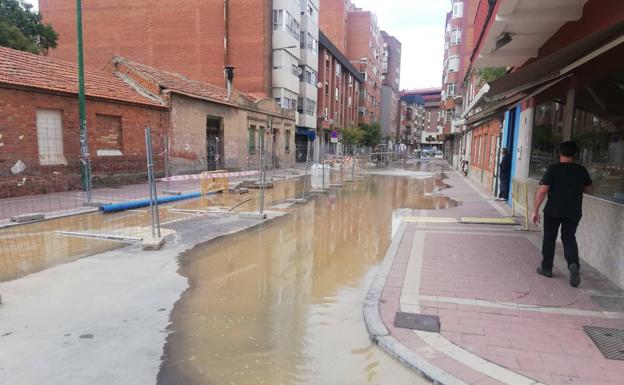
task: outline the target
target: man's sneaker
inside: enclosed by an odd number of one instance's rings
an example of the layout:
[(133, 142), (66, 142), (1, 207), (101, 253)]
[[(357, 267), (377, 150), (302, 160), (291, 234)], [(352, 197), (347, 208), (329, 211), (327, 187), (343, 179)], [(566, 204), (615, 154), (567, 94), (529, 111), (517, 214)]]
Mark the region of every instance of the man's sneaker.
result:
[(574, 287), (578, 287), (581, 281), (579, 264), (574, 263), (569, 266), (570, 275), (569, 280), (571, 286)]
[(551, 278), (553, 275), (551, 270), (546, 270), (541, 267), (538, 267), (537, 269), (537, 273), (546, 277)]

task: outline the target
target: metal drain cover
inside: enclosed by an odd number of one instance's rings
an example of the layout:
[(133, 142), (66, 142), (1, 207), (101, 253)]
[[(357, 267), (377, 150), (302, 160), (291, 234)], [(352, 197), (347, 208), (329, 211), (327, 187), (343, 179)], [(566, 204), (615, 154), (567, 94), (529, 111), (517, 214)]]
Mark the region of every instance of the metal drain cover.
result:
[(620, 360), (624, 360), (624, 330), (589, 326), (583, 326), (584, 330), (607, 359)]
[(395, 316), (395, 326), (399, 328), (404, 328), (409, 329), (426, 331), (431, 332), (440, 332), (440, 322), (438, 316), (421, 314), (411, 313), (397, 312)]
[(624, 296), (591, 296), (592, 300), (604, 309), (608, 311), (619, 312), (624, 312)]

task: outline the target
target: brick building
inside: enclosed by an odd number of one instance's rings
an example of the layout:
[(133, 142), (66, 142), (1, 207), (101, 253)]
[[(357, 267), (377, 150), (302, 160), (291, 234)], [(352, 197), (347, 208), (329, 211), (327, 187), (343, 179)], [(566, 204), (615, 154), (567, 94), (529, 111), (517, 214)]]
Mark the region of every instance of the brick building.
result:
[(116, 56), (109, 65), (110, 69), (120, 78), (125, 80), (141, 93), (162, 101), (171, 111), (170, 129), (168, 134), (167, 163), (169, 174), (173, 175), (203, 172), (207, 170), (226, 169), (231, 170), (252, 169), (257, 170), (260, 166), (260, 139), (264, 132), (269, 168), (290, 167), (294, 165), (295, 125), (294, 111), (280, 108), (271, 98), (258, 99), (251, 95), (235, 91), (232, 84), (229, 90), (192, 79), (180, 74), (158, 69)]
[(442, 127), (440, 123), (440, 112), (441, 88), (432, 88), (430, 89), (421, 89), (405, 91), (401, 91), (401, 101), (407, 104), (408, 118), (411, 119), (412, 137), (415, 138), (419, 137), (420, 141), (411, 140), (416, 147), (430, 149), (439, 150), (444, 143), (438, 138), (442, 131)]
[[(504, 68), (497, 78), (485, 80), (476, 78), (465, 90), (465, 149), (470, 160), (469, 177), (482, 183), (496, 195), (499, 187), (497, 162), (491, 158), (504, 146), (510, 151), (512, 184), (519, 186), (526, 184), (530, 197), (534, 194), (548, 165), (558, 161), (558, 147), (562, 141), (573, 140), (579, 145), (577, 160), (587, 168), (592, 178), (595, 191), (583, 198), (583, 217), (577, 233), (580, 254), (586, 262), (605, 275), (620, 287), (624, 287), (624, 245), (621, 241), (621, 223), (624, 216), (624, 112), (623, 104), (624, 2), (616, 0), (570, 0), (563, 2), (536, 2), (528, 0), (498, 0), (478, 3), (474, 26), (475, 49), (470, 64), (473, 74), (492, 68)], [(528, 210), (534, 209), (530, 200)]]
[(329, 135), (332, 130), (339, 130), (343, 128), (358, 126), (358, 101), (360, 89), (364, 83), (360, 73), (324, 33), (320, 31), (319, 70), (319, 82), (321, 86), (318, 91), (318, 125), (319, 135), (325, 142), (329, 141)]
[(349, 0), (320, 0), (320, 28), (331, 41), (335, 43), (336, 47), (343, 52), (361, 74), (364, 79), (364, 85), (360, 90), (358, 116), (359, 123), (372, 123), (379, 122), (381, 115), (381, 100), (383, 40), (379, 28), (375, 14), (371, 12), (358, 8)]
[[(75, 189), (80, 189), (80, 160), (77, 85), (77, 67), (72, 63), (0, 47), (0, 178), (0, 198)], [(166, 106), (156, 99), (138, 93), (127, 84), (110, 73), (86, 69), (85, 74), (90, 159), (92, 165), (93, 183), (95, 187), (105, 184), (129, 183), (145, 179), (146, 170), (144, 128), (148, 126), (152, 128), (155, 153), (162, 153), (164, 136), (168, 128), (169, 116)], [(164, 162), (161, 158), (156, 160), (155, 171), (161, 174), (164, 170)]]
[(401, 142), (400, 105), (400, 95), (399, 97), (400, 83), (401, 53), (401, 44), (399, 40), (384, 31), (381, 31), (383, 39), (382, 64), (382, 86), (381, 109), (380, 123), (382, 131), (382, 135), (389, 140), (388, 144)]
[[(172, 72), (183, 73), (192, 79), (211, 84), (225, 86), (224, 66), (236, 67), (238, 89), (261, 98), (271, 96), (284, 108), (296, 110), (300, 101), (302, 113), (296, 113), (297, 126), (304, 130), (316, 128), (316, 84), (318, 57), (318, 0), (257, 0), (213, 1), (191, 0), (186, 1), (162, 0), (155, 2), (136, 0), (113, 2), (106, 0), (91, 0), (83, 4), (85, 63), (102, 69), (113, 56), (121, 56), (133, 61)], [(74, 61), (76, 56), (75, 0), (40, 0), (40, 10), (45, 22), (52, 24), (59, 35), (58, 47), (49, 53), (53, 57)]]

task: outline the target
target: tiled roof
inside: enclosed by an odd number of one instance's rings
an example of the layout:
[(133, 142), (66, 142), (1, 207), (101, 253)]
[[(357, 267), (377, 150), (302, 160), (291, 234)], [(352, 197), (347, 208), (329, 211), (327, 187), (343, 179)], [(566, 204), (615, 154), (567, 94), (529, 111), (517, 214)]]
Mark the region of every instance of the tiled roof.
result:
[(128, 65), (137, 71), (153, 79), (160, 87), (189, 95), (194, 95), (198, 97), (213, 100), (219, 102), (227, 102), (227, 89), (188, 78), (181, 74), (166, 71), (158, 69), (139, 63), (134, 62), (121, 58), (116, 58), (116, 60), (123, 61)]
[[(76, 63), (53, 59), (0, 46), (0, 84), (6, 84), (78, 94), (78, 71)], [(85, 92), (88, 97), (93, 97), (163, 107), (161, 103), (146, 97), (138, 93), (122, 80), (111, 73), (85, 68)]]

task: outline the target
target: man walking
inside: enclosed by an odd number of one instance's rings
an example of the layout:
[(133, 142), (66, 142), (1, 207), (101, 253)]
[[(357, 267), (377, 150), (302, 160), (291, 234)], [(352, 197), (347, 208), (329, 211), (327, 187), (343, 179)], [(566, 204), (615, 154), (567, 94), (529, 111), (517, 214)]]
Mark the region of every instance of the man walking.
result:
[(556, 240), (560, 226), (561, 228), (561, 239), (563, 244), (565, 256), (570, 274), (569, 281), (572, 287), (577, 287), (580, 283), (580, 268), (577, 243), (575, 234), (582, 215), (582, 205), (583, 193), (593, 193), (592, 181), (588, 172), (584, 167), (573, 162), (577, 151), (577, 145), (571, 141), (562, 142), (559, 149), (560, 161), (549, 166), (540, 182), (540, 186), (535, 196), (534, 208), (532, 215), (532, 221), (535, 225), (540, 222), (539, 208), (547, 195), (548, 199), (544, 211), (544, 233), (542, 249), (543, 259), (541, 265), (537, 270), (538, 274), (551, 278)]
[(501, 151), (502, 158), (499, 167), (499, 178), (500, 190), (499, 197), (495, 200), (502, 201), (507, 201), (509, 197), (509, 189), (511, 174), (511, 157), (507, 148), (503, 148)]

